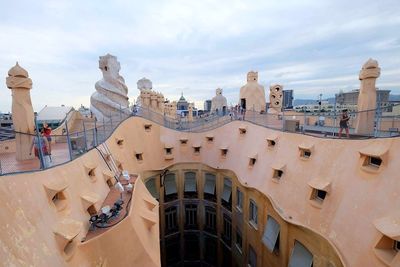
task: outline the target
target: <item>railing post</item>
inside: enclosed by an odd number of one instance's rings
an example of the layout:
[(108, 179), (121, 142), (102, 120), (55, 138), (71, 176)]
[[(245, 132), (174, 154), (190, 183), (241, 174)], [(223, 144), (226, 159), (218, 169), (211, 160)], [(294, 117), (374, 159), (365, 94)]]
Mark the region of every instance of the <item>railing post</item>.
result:
[[(334, 123), (332, 133), (332, 137), (336, 136), (335, 135), (336, 128), (337, 118), (337, 112), (336, 108), (337, 104), (336, 98), (337, 100), (337, 94), (335, 94), (334, 110)], [(350, 126), (349, 128), (349, 133), (350, 131)]]
[(67, 141), (69, 152), (70, 160), (72, 160), (72, 149), (70, 137), (68, 127), (67, 118), (65, 121), (65, 126), (67, 137)]
[(82, 120), (83, 128), (83, 134), (85, 146), (85, 153), (87, 150), (87, 143), (86, 130), (84, 120)]
[(110, 124), (111, 132), (113, 128), (112, 127), (112, 114), (110, 111)]
[(120, 123), (122, 120), (122, 108), (120, 104), (119, 105), (119, 109), (120, 113), (119, 111), (120, 115)]
[(304, 119), (302, 133), (305, 134), (305, 129), (307, 117), (306, 119), (306, 110), (304, 106), (303, 107)]
[(96, 125), (97, 120), (95, 117), (94, 124), (94, 138), (93, 136), (94, 140), (94, 146), (98, 147), (96, 146), (98, 146), (97, 133), (97, 123)]
[(103, 142), (106, 140), (106, 129), (104, 115), (103, 118), (103, 131), (104, 131), (102, 143)]

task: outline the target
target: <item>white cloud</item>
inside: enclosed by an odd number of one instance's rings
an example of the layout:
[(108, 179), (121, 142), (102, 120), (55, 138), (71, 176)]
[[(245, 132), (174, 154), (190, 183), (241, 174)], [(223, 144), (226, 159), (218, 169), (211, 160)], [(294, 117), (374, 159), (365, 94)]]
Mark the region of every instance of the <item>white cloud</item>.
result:
[[(396, 34), (400, 26), (400, 5), (397, 0), (371, 1), (332, 1), (277, 1), (255, 1), (223, 0), (187, 1), (181, 0), (137, 1), (119, 0), (110, 2), (84, 1), (37, 1), (34, 5), (29, 1), (0, 1), (0, 41), (0, 73), (6, 76), (8, 70), (17, 60), (29, 71), (34, 83), (32, 98), (36, 111), (46, 104), (54, 105), (67, 104), (77, 106), (81, 104), (88, 105), (96, 81), (101, 78), (97, 60), (99, 56), (108, 52), (117, 55), (122, 66), (121, 72), (130, 88), (129, 96), (137, 96), (136, 81), (144, 76), (151, 79), (156, 89), (163, 92), (169, 99), (178, 98), (182, 90), (188, 100), (197, 104), (213, 96), (217, 87), (223, 87), (229, 102), (236, 103), (239, 89), (245, 82), (247, 70), (259, 70), (260, 82), (267, 88), (272, 83), (282, 83), (286, 89), (294, 89), (296, 97), (315, 97), (320, 90), (325, 94), (333, 94), (339, 89), (357, 87), (359, 82), (357, 75), (362, 64), (370, 57), (377, 58), (383, 71), (377, 85), (399, 93), (400, 42)], [(5, 111), (10, 109), (11, 102), (10, 93), (3, 82), (4, 89), (0, 91), (0, 110)]]

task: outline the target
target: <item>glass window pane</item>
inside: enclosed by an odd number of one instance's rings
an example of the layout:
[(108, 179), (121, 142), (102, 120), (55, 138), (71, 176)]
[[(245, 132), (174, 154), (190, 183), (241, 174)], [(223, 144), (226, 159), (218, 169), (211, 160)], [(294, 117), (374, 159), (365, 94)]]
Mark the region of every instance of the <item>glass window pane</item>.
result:
[(215, 175), (211, 174), (206, 174), (205, 184), (204, 191), (206, 193), (211, 194), (215, 194)]
[(280, 230), (280, 226), (275, 219), (270, 216), (268, 216), (267, 219), (267, 224), (266, 224), (262, 240), (263, 242), (266, 246), (271, 252), (274, 250), (279, 234)]
[(313, 263), (313, 256), (308, 250), (308, 249), (303, 246), (300, 242), (296, 241), (290, 258), (290, 259), (288, 267), (311, 267)]
[(242, 209), (243, 207), (243, 197), (242, 193), (238, 188), (237, 191), (237, 206)]
[(176, 183), (175, 178), (175, 174), (167, 174), (165, 178), (165, 194), (168, 195), (172, 194), (177, 193)]
[(254, 201), (252, 200), (250, 200), (249, 217), (249, 219), (255, 223), (256, 225), (258, 221), (257, 208), (257, 207)]
[(150, 178), (150, 179), (146, 181), (146, 187), (153, 197), (157, 199), (159, 198), (159, 194), (156, 184), (156, 179), (154, 178)]
[(231, 180), (227, 179), (229, 178), (224, 178), (224, 185), (222, 199), (226, 201), (226, 202), (230, 202), (232, 188), (230, 187), (232, 187)]
[(249, 261), (248, 263), (250, 267), (256, 267), (257, 265), (257, 257), (256, 253), (252, 247), (250, 245), (249, 247)]
[(185, 192), (195, 192), (197, 191), (196, 180), (196, 174), (193, 172), (189, 172), (185, 173), (185, 186), (184, 188)]

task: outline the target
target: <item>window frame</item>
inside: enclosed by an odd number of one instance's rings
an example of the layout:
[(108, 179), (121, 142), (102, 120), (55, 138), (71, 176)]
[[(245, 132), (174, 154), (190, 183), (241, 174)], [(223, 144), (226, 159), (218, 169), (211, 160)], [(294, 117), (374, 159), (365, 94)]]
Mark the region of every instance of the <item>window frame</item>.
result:
[(258, 207), (256, 203), (253, 199), (250, 199), (249, 202), (249, 222), (257, 231), (258, 227)]
[(243, 198), (244, 196), (242, 191), (237, 187), (236, 190), (236, 207), (241, 213), (243, 210)]

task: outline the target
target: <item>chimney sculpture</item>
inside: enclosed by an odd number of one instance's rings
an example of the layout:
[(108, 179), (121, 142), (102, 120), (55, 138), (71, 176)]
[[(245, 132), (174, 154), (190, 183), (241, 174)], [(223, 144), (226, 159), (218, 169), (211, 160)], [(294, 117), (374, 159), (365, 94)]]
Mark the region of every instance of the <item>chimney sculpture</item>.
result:
[(375, 116), (376, 102), (376, 96), (377, 94), (375, 84), (377, 79), (380, 75), (380, 69), (377, 61), (370, 58), (363, 66), (360, 72), (359, 77), (360, 83), (360, 87), (357, 106), (358, 111), (356, 119), (355, 128), (355, 133), (360, 134), (369, 135), (373, 133), (374, 129)]
[(17, 64), (8, 71), (8, 76), (6, 80), (7, 87), (12, 90), (12, 116), (14, 128), (17, 133), (15, 137), (16, 143), (16, 160), (24, 160), (33, 158), (34, 156), (30, 154), (30, 146), (34, 132), (34, 113), (31, 100), (30, 93), (32, 86), (32, 81), (29, 77), (28, 72)]

